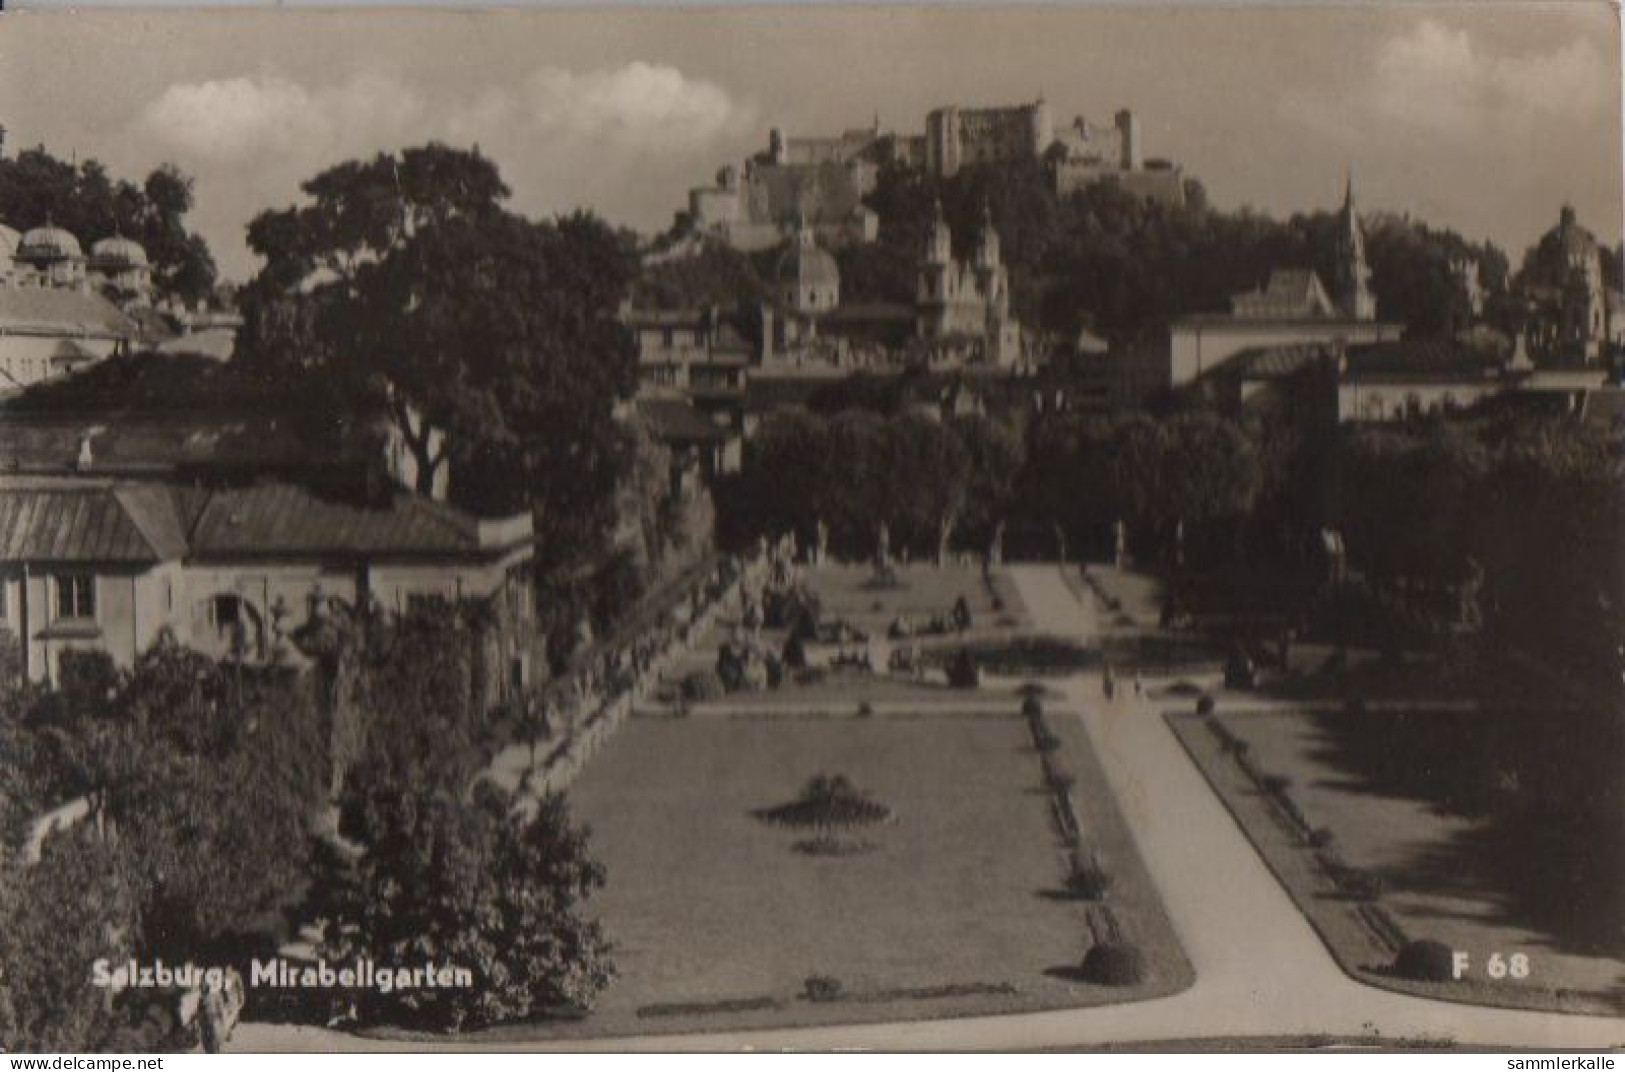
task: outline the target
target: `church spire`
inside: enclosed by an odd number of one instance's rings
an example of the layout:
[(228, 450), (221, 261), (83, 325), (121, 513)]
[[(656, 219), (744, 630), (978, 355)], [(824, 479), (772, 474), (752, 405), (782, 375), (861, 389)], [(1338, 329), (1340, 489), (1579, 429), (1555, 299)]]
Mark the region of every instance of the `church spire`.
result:
[(1339, 222), (1335, 296), (1345, 315), (1353, 319), (1367, 321), (1375, 319), (1375, 300), (1369, 289), (1370, 272), (1366, 259), (1363, 236), (1355, 196), (1352, 165), (1346, 172), (1345, 196)]

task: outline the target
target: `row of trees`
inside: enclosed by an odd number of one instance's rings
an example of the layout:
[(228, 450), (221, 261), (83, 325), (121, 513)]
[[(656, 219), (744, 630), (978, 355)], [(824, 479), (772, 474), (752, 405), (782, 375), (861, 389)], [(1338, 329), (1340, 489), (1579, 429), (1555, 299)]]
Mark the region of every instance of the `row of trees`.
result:
[(1264, 485), (1260, 453), (1246, 429), (1212, 412), (1190, 412), (1159, 420), (1145, 415), (1111, 418), (1064, 415), (1023, 428), (978, 414), (944, 421), (920, 411), (848, 408), (827, 415), (793, 408), (770, 416), (753, 439), (742, 474), (718, 492), (724, 539), (735, 543), (766, 533), (794, 531), (809, 540), (822, 522), (837, 553), (862, 555), (872, 552), (880, 522), (886, 523), (894, 547), (932, 554), (952, 546), (985, 549), (1001, 520), (1058, 528), (1076, 547), (1099, 546), (1119, 520), (1160, 550), (1174, 551), (1188, 525), (1194, 546), (1210, 537), (1229, 538), (1250, 512)]
[(893, 548), (931, 554), (952, 544), (956, 538), (984, 545), (1007, 497), (1021, 458), (1021, 441), (1004, 426), (975, 416), (946, 423), (909, 411), (887, 417), (871, 410), (848, 409), (828, 418), (797, 408), (774, 413), (753, 438), (745, 467), (735, 480), (717, 490), (724, 539), (737, 542), (792, 530), (810, 542), (824, 525), (832, 551), (853, 556), (873, 553), (879, 524), (887, 524)]

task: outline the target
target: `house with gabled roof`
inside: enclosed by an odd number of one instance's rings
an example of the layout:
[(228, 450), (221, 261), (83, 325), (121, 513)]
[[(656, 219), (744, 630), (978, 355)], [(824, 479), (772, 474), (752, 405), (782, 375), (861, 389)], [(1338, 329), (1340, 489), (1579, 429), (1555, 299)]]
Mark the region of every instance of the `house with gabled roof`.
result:
[[(330, 496), (301, 484), (274, 480), (212, 486), (99, 474), (92, 463), (75, 472), (0, 475), (0, 626), (19, 642), (24, 678), (55, 682), (63, 650), (99, 650), (127, 668), (166, 631), (182, 643), (211, 655), (253, 661), (300, 660), (292, 639), (300, 628), (321, 618), (334, 603), (400, 612), (430, 597), (487, 599), (510, 627), (530, 622), (534, 612), (529, 566), (535, 551), (531, 516), (483, 520), (407, 491), (392, 489), (370, 497)], [(532, 659), (523, 628), (509, 628), (497, 657), (512, 665), (504, 679), (522, 683)]]

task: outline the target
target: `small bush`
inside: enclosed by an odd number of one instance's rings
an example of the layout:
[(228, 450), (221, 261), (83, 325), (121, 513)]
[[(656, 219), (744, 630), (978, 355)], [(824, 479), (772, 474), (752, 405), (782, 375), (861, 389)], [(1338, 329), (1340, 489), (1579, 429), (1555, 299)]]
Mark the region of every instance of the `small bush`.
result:
[(858, 718), (871, 718), (874, 714), (874, 708), (870, 701), (864, 700), (859, 703), (856, 714)]
[(1289, 778), (1277, 775), (1266, 775), (1260, 781), (1261, 788), (1267, 793), (1278, 795), (1285, 792), (1292, 784)]
[(1398, 953), (1393, 968), (1395, 974), (1407, 979), (1422, 981), (1445, 982), (1454, 980), (1454, 965), (1452, 949), (1439, 942), (1430, 940), (1414, 940), (1403, 946)]
[(782, 661), (785, 666), (794, 670), (801, 670), (808, 667), (805, 640), (800, 632), (792, 632), (785, 642), (782, 651)]
[(1110, 876), (1102, 869), (1093, 863), (1077, 865), (1068, 876), (1066, 882), (1066, 890), (1069, 895), (1080, 900), (1097, 901), (1104, 899), (1111, 886)]
[(1022, 715), (1030, 719), (1041, 717), (1044, 712), (1043, 706), (1038, 697), (1029, 695), (1023, 700), (1021, 709)]
[(1081, 973), (1086, 981), (1097, 985), (1119, 987), (1139, 985), (1145, 981), (1146, 971), (1144, 956), (1137, 946), (1126, 943), (1103, 943), (1092, 947), (1082, 962)]
[(1061, 742), (1057, 736), (1047, 730), (1042, 730), (1033, 736), (1035, 749), (1041, 753), (1050, 753), (1056, 751), (1059, 747)]
[(1308, 842), (1311, 847), (1318, 849), (1329, 848), (1335, 840), (1332, 830), (1322, 827), (1311, 831), (1308, 836)]
[(832, 1002), (838, 1000), (842, 994), (843, 986), (839, 979), (830, 976), (812, 975), (804, 980), (802, 997), (811, 1002)]
[(1204, 694), (1197, 700), (1196, 709), (1196, 713), (1201, 716), (1211, 716), (1215, 714), (1216, 710), (1216, 702), (1213, 696), (1209, 694)]
[(682, 690), (684, 698), (693, 701), (703, 702), (720, 700), (727, 694), (721, 677), (713, 670), (697, 670), (688, 675), (683, 682)]

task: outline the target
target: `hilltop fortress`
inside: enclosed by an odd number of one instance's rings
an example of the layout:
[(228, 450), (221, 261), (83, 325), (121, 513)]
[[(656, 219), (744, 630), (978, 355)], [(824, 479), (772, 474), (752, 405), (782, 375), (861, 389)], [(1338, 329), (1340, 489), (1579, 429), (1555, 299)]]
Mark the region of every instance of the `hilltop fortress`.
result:
[(1057, 194), (1064, 195), (1100, 182), (1112, 182), (1135, 194), (1163, 204), (1183, 204), (1184, 184), (1180, 169), (1167, 161), (1142, 158), (1139, 121), (1131, 111), (1121, 109), (1110, 124), (1095, 123), (1081, 116), (1057, 131), (1047, 102), (1041, 98), (1032, 103), (1005, 107), (940, 106), (926, 115), (924, 133), (912, 136), (882, 129), (877, 115), (870, 126), (850, 129), (832, 136), (792, 137), (778, 127), (770, 132), (768, 146), (739, 165), (724, 166), (713, 185), (691, 189), (686, 213), (679, 215), (679, 229), (694, 238), (716, 238), (739, 250), (753, 252), (775, 247), (806, 222), (822, 245), (837, 246), (874, 241), (880, 220), (862, 201), (874, 189), (880, 168), (888, 164), (919, 168), (934, 176), (949, 177), (968, 166), (1042, 159)]

